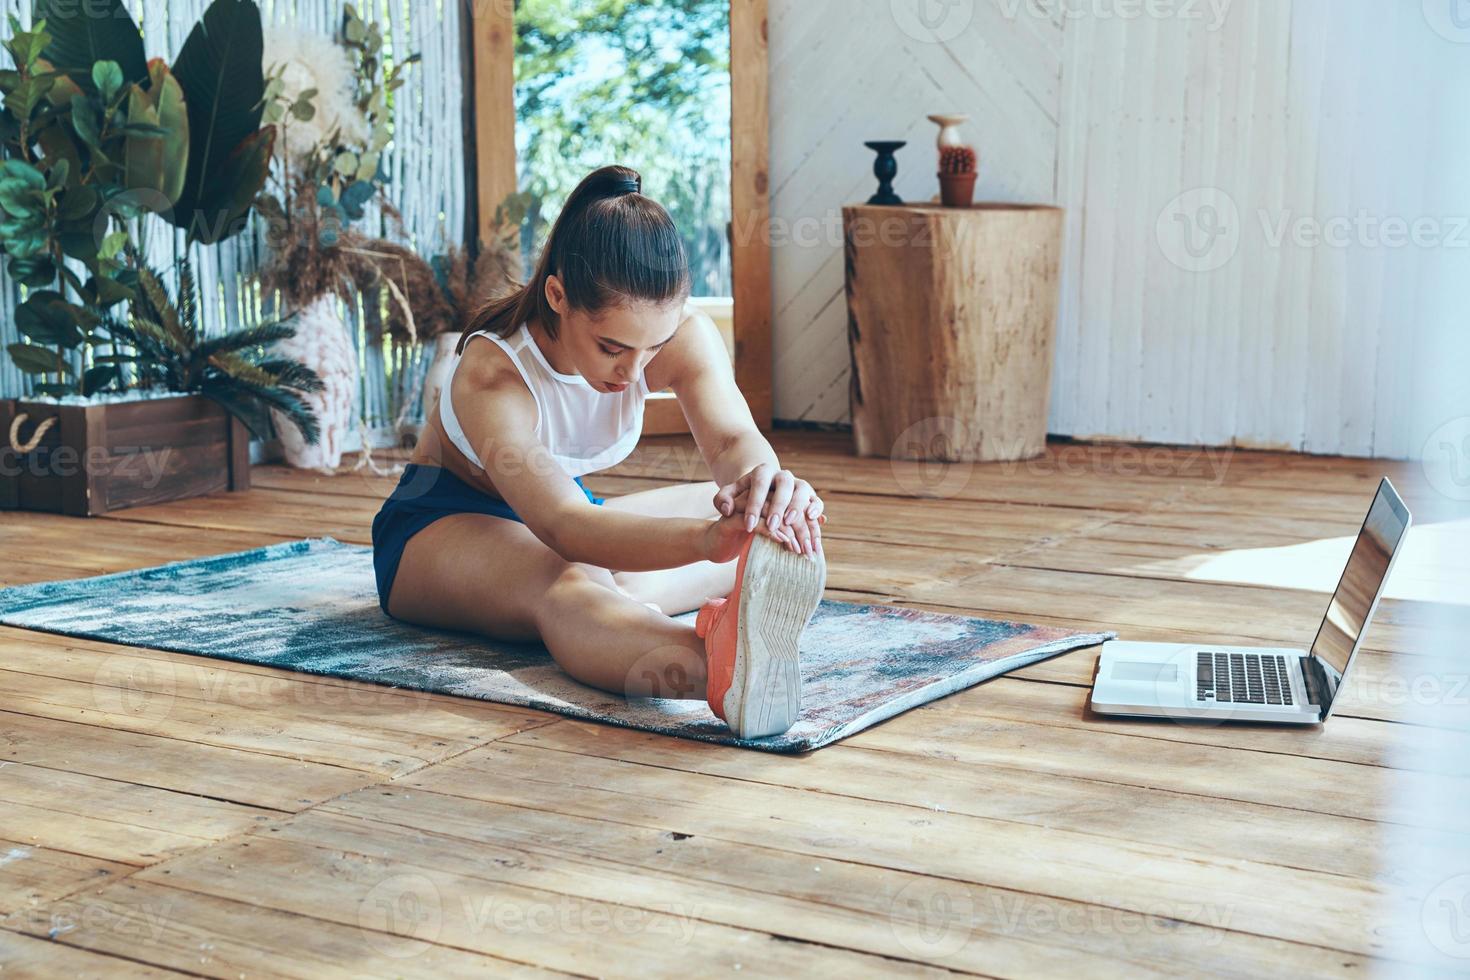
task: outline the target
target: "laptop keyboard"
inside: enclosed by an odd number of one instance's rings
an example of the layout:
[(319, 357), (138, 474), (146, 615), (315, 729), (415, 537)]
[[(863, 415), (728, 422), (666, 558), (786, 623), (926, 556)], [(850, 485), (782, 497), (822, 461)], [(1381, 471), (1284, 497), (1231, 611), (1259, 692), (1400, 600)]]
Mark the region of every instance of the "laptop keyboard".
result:
[(1226, 703), (1294, 705), (1285, 655), (1207, 651), (1197, 651), (1197, 701)]

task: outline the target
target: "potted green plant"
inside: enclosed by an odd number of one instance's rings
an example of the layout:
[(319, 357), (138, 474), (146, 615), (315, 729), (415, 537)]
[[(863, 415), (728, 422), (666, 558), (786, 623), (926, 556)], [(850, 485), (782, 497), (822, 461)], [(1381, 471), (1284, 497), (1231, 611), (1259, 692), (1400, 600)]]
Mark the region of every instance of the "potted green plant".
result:
[(310, 443), (318, 437), (317, 420), (302, 396), (321, 389), (321, 380), (301, 363), (270, 354), (270, 346), (295, 335), (289, 322), (271, 322), (204, 339), (199, 326), (196, 284), (187, 259), (177, 264), (177, 296), (170, 296), (161, 278), (130, 246), (127, 253), (139, 276), (127, 319), (112, 319), (106, 325), (111, 335), (133, 348), (132, 363), (148, 389), (170, 394), (142, 399), (115, 398), (82, 404), (59, 403), (25, 429), (32, 406), (20, 400), (8, 410), (0, 405), (0, 425), (8, 440), (0, 452), (0, 506), (88, 516), (139, 504), (174, 500), (223, 489), (240, 490), (249, 488), (249, 437), (267, 438), (271, 412), (277, 412)]
[[(17, 329), (27, 339), (7, 351), (20, 370), (40, 377), (33, 387), (39, 395), (88, 394), (126, 386), (118, 361), (94, 353), (112, 340), (101, 330), (104, 310), (130, 297), (134, 273), (116, 259), (131, 223), (151, 212), (187, 231), (191, 241), (214, 243), (239, 231), (266, 176), (275, 130), (261, 126), (263, 83), (259, 13), (250, 0), (215, 0), (188, 37), (171, 69), (160, 59), (145, 61), (141, 35), (121, 0), (95, 0), (82, 18), (63, 0), (37, 0), (35, 25), (27, 31), (11, 18), (11, 36), (5, 43), (16, 68), (0, 74), (0, 157), (0, 241), (11, 276), (30, 291), (17, 312)], [(67, 259), (84, 266), (86, 277), (74, 272)]]
[[(7, 351), (20, 370), (36, 377), (33, 397), (0, 402), (0, 506), (84, 514), (248, 484), (248, 436), (277, 389), (313, 390), (309, 378), (275, 359), (265, 366), (242, 352), (246, 347), (291, 336), (289, 329), (206, 340), (197, 336), (191, 282), (182, 284), (178, 302), (143, 291), (145, 269), (129, 244), (152, 214), (186, 230), (190, 241), (211, 244), (241, 230), (267, 174), (275, 130), (261, 125), (264, 88), (260, 15), (252, 0), (215, 0), (189, 35), (171, 69), (161, 60), (145, 61), (141, 36), (121, 0), (93, 0), (86, 18), (67, 8), (47, 17), (65, 0), (37, 0), (35, 25), (26, 31), (12, 18), (7, 48), (16, 68), (0, 73), (0, 244), (11, 276), (29, 289), (15, 316), (21, 340)], [(118, 433), (128, 433), (129, 460), (174, 460), (175, 469), (130, 481), (113, 457)], [(150, 346), (149, 322), (161, 325), (174, 343)], [(238, 386), (222, 377), (256, 386), (255, 401), (242, 406)]]

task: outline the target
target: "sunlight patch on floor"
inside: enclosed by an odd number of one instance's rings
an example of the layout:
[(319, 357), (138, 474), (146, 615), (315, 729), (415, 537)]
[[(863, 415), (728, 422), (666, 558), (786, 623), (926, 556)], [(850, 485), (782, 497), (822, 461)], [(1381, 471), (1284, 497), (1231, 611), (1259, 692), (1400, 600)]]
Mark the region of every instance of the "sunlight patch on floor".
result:
[[(1354, 536), (1342, 536), (1271, 548), (1238, 549), (1219, 553), (1191, 555), (1177, 563), (1193, 565), (1183, 576), (1193, 580), (1297, 589), (1330, 594), (1336, 587), (1353, 544)], [(1411, 527), (1385, 592), (1385, 598), (1417, 600), (1470, 605), (1470, 518)]]

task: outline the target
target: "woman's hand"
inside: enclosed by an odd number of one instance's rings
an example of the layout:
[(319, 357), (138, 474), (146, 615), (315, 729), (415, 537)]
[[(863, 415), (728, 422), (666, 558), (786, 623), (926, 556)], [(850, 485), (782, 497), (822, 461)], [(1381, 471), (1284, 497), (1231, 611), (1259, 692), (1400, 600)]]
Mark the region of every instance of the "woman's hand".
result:
[(825, 522), (824, 505), (810, 485), (787, 470), (761, 463), (734, 483), (721, 488), (714, 498), (714, 505), (726, 521), (735, 522), (748, 533), (759, 527), (797, 552), (813, 555), (822, 555), (820, 525)]
[[(738, 557), (748, 538), (754, 533), (772, 538), (794, 551), (799, 550), (795, 537), (787, 526), (774, 531), (764, 524), (759, 524), (755, 532), (747, 531), (745, 514), (738, 512), (726, 517), (713, 519), (707, 522), (700, 546), (700, 554), (704, 559), (717, 563), (728, 562)], [(817, 554), (821, 554), (819, 540)]]

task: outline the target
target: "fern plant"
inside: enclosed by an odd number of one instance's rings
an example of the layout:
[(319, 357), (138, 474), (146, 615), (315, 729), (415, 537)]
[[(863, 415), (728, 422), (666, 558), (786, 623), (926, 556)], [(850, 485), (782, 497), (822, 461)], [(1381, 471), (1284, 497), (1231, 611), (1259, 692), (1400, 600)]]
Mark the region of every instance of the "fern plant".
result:
[(207, 339), (200, 335), (197, 288), (191, 265), (186, 258), (177, 264), (178, 295), (171, 298), (158, 273), (147, 265), (130, 243), (127, 256), (138, 273), (138, 285), (126, 322), (116, 318), (110, 325), (114, 337), (135, 349), (136, 354), (126, 359), (135, 365), (141, 386), (157, 385), (171, 391), (203, 394), (240, 419), (256, 438), (270, 436), (270, 409), (275, 408), (300, 431), (307, 443), (316, 444), (320, 426), (314, 412), (298, 393), (321, 391), (324, 384), (314, 371), (294, 360), (270, 356), (266, 348), (297, 333), (289, 318), (242, 329)]

